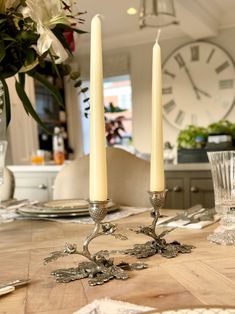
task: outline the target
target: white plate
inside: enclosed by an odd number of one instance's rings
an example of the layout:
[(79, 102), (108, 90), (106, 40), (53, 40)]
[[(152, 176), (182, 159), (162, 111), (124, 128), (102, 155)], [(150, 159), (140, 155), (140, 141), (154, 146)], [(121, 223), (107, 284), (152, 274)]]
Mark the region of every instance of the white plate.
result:
[[(47, 208), (46, 204), (50, 204), (50, 202), (40, 203), (34, 205), (30, 205), (22, 207), (18, 209), (18, 213), (28, 217), (63, 217), (80, 216), (89, 215), (88, 202), (89, 201), (79, 200), (59, 200), (57, 201), (52, 201), (55, 207), (48, 206)], [(108, 212), (117, 210), (120, 207), (111, 201), (109, 201), (108, 206)], [(82, 202), (79, 201), (83, 201), (86, 206), (80, 207), (82, 203)], [(78, 204), (78, 207), (75, 207), (75, 204)], [(71, 204), (71, 207), (68, 205)]]
[(88, 208), (89, 204), (90, 203), (86, 200), (82, 199), (67, 199), (65, 200), (53, 200), (42, 203), (41, 202), (41, 206), (49, 208), (61, 209), (62, 208), (67, 208), (71, 209), (72, 208), (76, 208), (76, 209), (80, 208), (85, 209), (83, 208)]

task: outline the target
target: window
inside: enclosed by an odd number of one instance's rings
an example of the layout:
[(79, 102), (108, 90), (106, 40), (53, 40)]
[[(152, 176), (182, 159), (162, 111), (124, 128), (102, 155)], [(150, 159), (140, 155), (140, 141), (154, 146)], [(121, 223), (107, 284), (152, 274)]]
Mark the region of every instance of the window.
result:
[[(130, 146), (132, 139), (132, 107), (131, 86), (130, 75), (123, 75), (121, 76), (110, 77), (104, 79), (104, 102), (105, 110), (106, 132), (107, 145), (119, 145)], [(84, 115), (84, 109), (86, 106), (83, 101), (88, 95), (81, 95), (81, 110), (82, 120), (83, 142), (83, 147), (84, 153), (89, 153), (89, 120)], [(83, 82), (83, 87), (89, 87), (89, 82)]]
[[(38, 125), (39, 149), (45, 150), (51, 152), (53, 151), (52, 142), (52, 135), (55, 127), (60, 127), (61, 131), (64, 135), (65, 144), (65, 148), (66, 154), (70, 151), (68, 144), (67, 130), (66, 113), (66, 108), (60, 106), (54, 97), (48, 89), (44, 86), (39, 83), (35, 79), (34, 83), (35, 85), (36, 107), (36, 111), (39, 116), (49, 132), (48, 134), (42, 127)], [(51, 66), (48, 62), (44, 70), (41, 74), (46, 76), (48, 80), (56, 86), (60, 92), (63, 100), (64, 98), (64, 88), (63, 83), (57, 76), (52, 74)]]

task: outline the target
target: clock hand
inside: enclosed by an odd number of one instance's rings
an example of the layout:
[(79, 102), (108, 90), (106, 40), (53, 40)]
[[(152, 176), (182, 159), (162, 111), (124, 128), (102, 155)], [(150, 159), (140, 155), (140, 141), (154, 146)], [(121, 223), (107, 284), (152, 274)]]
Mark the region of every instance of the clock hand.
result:
[(208, 97), (211, 98), (211, 95), (203, 90), (200, 89), (196, 87), (196, 89), (199, 93), (203, 94), (203, 95)]
[(196, 95), (197, 99), (201, 99), (198, 88), (196, 86), (192, 78), (191, 74), (186, 66), (184, 64), (184, 68), (187, 75), (189, 79), (189, 80), (191, 83)]
[(211, 98), (211, 95), (205, 91), (197, 87), (194, 82), (192, 78), (191, 74), (186, 66), (184, 66), (185, 70), (186, 73), (189, 79), (196, 94), (197, 99), (201, 99), (200, 94), (200, 93), (205, 96)]

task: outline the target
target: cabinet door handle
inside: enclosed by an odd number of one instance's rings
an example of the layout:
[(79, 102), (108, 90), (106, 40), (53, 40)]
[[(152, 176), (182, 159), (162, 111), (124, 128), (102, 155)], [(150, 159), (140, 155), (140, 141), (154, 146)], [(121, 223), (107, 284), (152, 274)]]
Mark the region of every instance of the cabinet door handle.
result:
[(44, 184), (40, 184), (39, 183), (38, 188), (43, 190), (47, 189), (47, 186)]
[(190, 189), (192, 193), (198, 193), (199, 192), (199, 188), (195, 186), (192, 186), (191, 189)]
[(173, 188), (173, 192), (178, 192), (182, 191), (182, 188), (179, 186), (174, 186)]

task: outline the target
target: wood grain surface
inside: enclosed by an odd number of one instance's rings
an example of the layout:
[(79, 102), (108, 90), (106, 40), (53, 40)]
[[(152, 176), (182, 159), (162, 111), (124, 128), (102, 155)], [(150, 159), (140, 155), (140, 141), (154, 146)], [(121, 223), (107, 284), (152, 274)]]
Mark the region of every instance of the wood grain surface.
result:
[[(158, 255), (143, 260), (148, 263), (149, 268), (141, 271), (134, 271), (129, 273), (130, 277), (127, 281), (114, 280), (101, 286), (95, 287), (89, 286), (86, 279), (65, 284), (56, 283), (49, 273), (53, 270), (62, 267), (75, 267), (83, 258), (76, 255), (62, 258), (46, 265), (43, 264), (43, 259), (53, 251), (63, 249), (65, 242), (74, 243), (81, 247), (84, 239), (92, 229), (91, 225), (74, 224), (70, 223), (64, 224), (58, 222), (35, 220), (24, 220), (0, 225), (0, 283), (20, 278), (31, 278), (31, 284), (20, 288), (9, 294), (0, 296), (0, 313), (11, 314), (35, 313), (42, 314), (70, 314), (96, 299), (107, 297), (114, 299), (152, 307), (162, 310), (173, 308), (206, 305), (235, 306), (235, 246), (221, 246), (207, 242), (207, 236), (216, 228), (216, 224), (212, 225), (201, 230), (176, 229), (167, 236), (168, 241), (174, 240), (197, 246), (191, 254), (184, 254), (172, 259), (166, 259)], [(91, 250), (131, 248), (134, 243), (142, 243), (150, 239), (141, 235), (137, 235), (127, 229), (142, 224), (150, 224), (149, 213), (144, 213), (117, 221), (119, 230), (128, 236), (128, 240), (122, 241), (109, 236), (104, 236), (92, 241)], [(114, 255), (116, 261), (136, 261), (136, 259), (128, 256)], [(169, 210), (163, 213), (169, 214)]]

